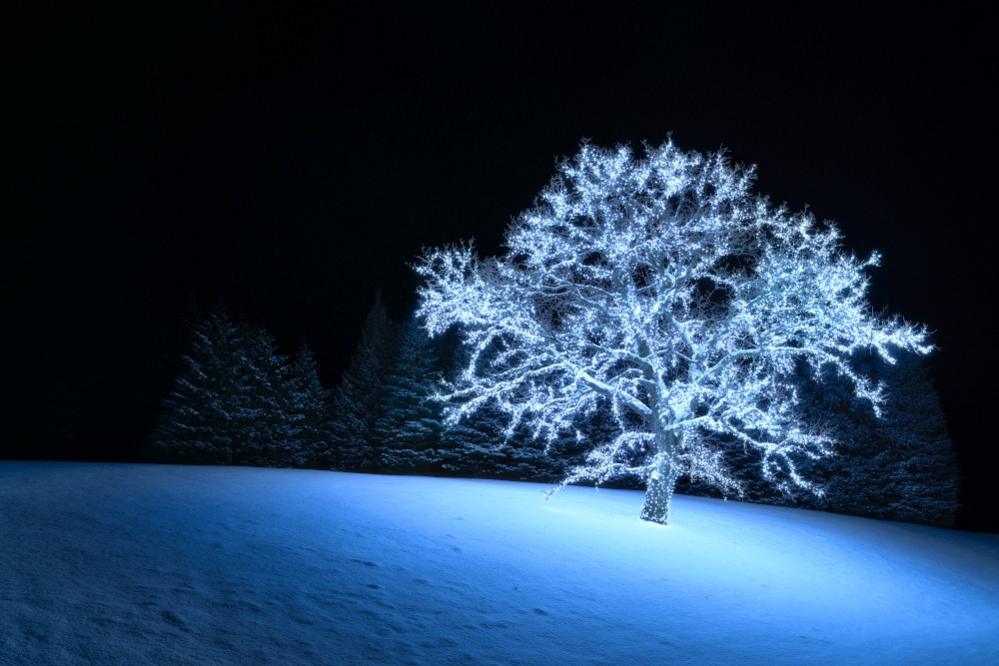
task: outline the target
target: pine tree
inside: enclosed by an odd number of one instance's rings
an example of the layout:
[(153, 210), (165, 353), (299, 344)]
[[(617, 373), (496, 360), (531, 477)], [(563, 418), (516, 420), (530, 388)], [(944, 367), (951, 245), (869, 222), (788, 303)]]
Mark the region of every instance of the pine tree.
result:
[(373, 437), (374, 425), (380, 415), (383, 380), (395, 337), (394, 327), (380, 298), (377, 294), (375, 302), (368, 314), (362, 329), (358, 346), (333, 395), (331, 420), (329, 427), (329, 448), (324, 457), (326, 464), (336, 469), (376, 469), (380, 456), (377, 444)]
[(881, 419), (850, 423), (840, 429), (858, 436), (855, 441), (848, 441), (849, 434), (842, 438), (856, 462), (849, 470), (840, 465), (835, 468), (827, 505), (836, 510), (883, 518), (947, 526), (952, 525), (958, 505), (958, 475), (955, 452), (949, 438), (939, 399), (920, 358), (905, 354), (892, 366), (874, 359), (864, 360), (875, 367), (874, 374), (882, 377), (891, 398)]
[(182, 358), (182, 370), (171, 392), (164, 401), (161, 416), (151, 441), (160, 458), (166, 461), (271, 466), (302, 466), (314, 460), (321, 440), (326, 419), (325, 392), (319, 381), (314, 357), (306, 347), (292, 362), (278, 351), (274, 338), (263, 328), (233, 322), (219, 309), (195, 326), (191, 351)]
[(285, 412), (287, 420), (285, 439), (289, 461), (296, 466), (314, 465), (325, 445), (326, 427), (329, 405), (328, 392), (320, 382), (316, 360), (309, 346), (304, 344), (289, 366), (284, 397)]
[(275, 339), (264, 328), (244, 326), (244, 345), (241, 351), (238, 369), (249, 389), (244, 409), (238, 412), (238, 423), (242, 437), (242, 445), (238, 452), (237, 461), (243, 464), (266, 466), (291, 466), (294, 462), (294, 457), (288, 449), (289, 419), (284, 407), (288, 378), (288, 359), (277, 352)]
[[(505, 433), (506, 421), (500, 412), (487, 405), (464, 419), (446, 426), (442, 431), (439, 452), (441, 471), (449, 475), (482, 478), (508, 478), (509, 467), (505, 463), (511, 456), (511, 452), (520, 438), (507, 437)], [(467, 365), (469, 352), (460, 346), (458, 339), (446, 338), (442, 342), (448, 361), (445, 376), (449, 381), (456, 379)]]
[[(582, 448), (574, 433), (563, 436), (546, 447), (546, 443), (533, 437), (527, 429), (521, 427), (511, 434), (506, 432), (508, 421), (499, 410), (487, 405), (460, 421), (445, 428), (441, 434), (439, 450), (440, 469), (447, 474), (456, 476), (544, 482), (553, 482), (563, 477), (571, 466), (582, 463)], [(468, 364), (467, 351), (449, 345), (445, 347), (450, 357), (449, 379), (453, 379)], [(599, 441), (604, 434), (597, 419), (580, 419), (579, 429), (584, 438)]]
[(599, 425), (581, 423), (579, 431), (584, 439), (578, 441), (575, 434), (567, 434), (548, 444), (535, 438), (525, 429), (520, 429), (507, 437), (506, 422), (502, 414), (486, 406), (464, 420), (443, 429), (439, 454), (441, 471), (451, 475), (480, 478), (491, 478), (552, 483), (562, 478), (572, 466), (583, 462), (583, 443), (591, 436), (598, 435)]
[[(504, 432), (506, 423), (496, 411), (487, 407), (480, 410), (462, 421), (449, 425), (442, 433), (441, 453), (441, 470), (449, 474), (466, 477), (509, 478), (526, 480), (525, 476), (529, 476), (534, 481), (534, 475), (512, 475), (509, 462), (514, 456), (514, 452), (519, 449), (520, 438), (508, 438)], [(528, 442), (538, 448), (538, 442)]]
[[(853, 359), (858, 370), (884, 383), (888, 401), (881, 417), (859, 408), (849, 383), (831, 376), (818, 383), (802, 372), (800, 388), (806, 418), (820, 427), (835, 441), (836, 456), (803, 462), (801, 472), (810, 476), (824, 492), (820, 497), (806, 493), (791, 494), (777, 491), (759, 478), (756, 461), (733, 442), (728, 442), (733, 472), (739, 477), (743, 490), (742, 499), (755, 502), (812, 508), (863, 516), (947, 526), (952, 525), (958, 505), (958, 475), (954, 448), (949, 438), (937, 395), (920, 358), (911, 354), (901, 355), (893, 366), (871, 355), (863, 354)], [(681, 492), (704, 495), (718, 494), (704, 484), (685, 482), (680, 488)]]
[(436, 350), (428, 337), (413, 316), (403, 323), (398, 340), (397, 350), (390, 368), (384, 377), (381, 415), (374, 424), (373, 437), (380, 450), (379, 467), (388, 471), (424, 473), (439, 471), (439, 447), (442, 427), (441, 404), (433, 399), (438, 377), (435, 370)]
[(245, 412), (249, 407), (248, 398), (252, 391), (246, 382), (245, 373), (240, 372), (244, 331), (230, 320), (224, 310), (218, 309), (195, 327), (191, 351), (181, 359), (181, 371), (170, 394), (164, 400), (162, 413), (151, 439), (152, 444), (163, 458), (176, 462), (232, 462), (242, 436), (240, 424)]

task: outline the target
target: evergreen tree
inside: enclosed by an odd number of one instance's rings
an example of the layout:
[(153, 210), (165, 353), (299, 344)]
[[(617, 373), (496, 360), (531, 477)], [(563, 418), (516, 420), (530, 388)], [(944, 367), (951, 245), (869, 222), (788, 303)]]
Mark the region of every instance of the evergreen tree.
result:
[(440, 463), (438, 449), (442, 429), (441, 404), (433, 399), (437, 381), (436, 366), (436, 350), (428, 337), (414, 317), (410, 317), (402, 325), (394, 360), (384, 378), (381, 413), (374, 425), (372, 437), (380, 450), (379, 467), (389, 471), (424, 473), (438, 471)]
[(240, 424), (250, 406), (248, 400), (253, 391), (246, 381), (246, 374), (240, 371), (244, 331), (230, 320), (222, 309), (218, 309), (195, 327), (191, 351), (181, 359), (181, 371), (170, 394), (164, 400), (161, 417), (151, 438), (153, 446), (164, 458), (177, 462), (231, 462), (242, 435)]
[[(744, 492), (741, 498), (749, 501), (805, 507), (872, 517), (947, 526), (952, 525), (958, 505), (958, 474), (954, 449), (949, 439), (937, 394), (919, 357), (907, 353), (890, 365), (871, 355), (860, 355), (853, 360), (858, 370), (884, 383), (889, 400), (880, 419), (868, 411), (858, 409), (851, 387), (844, 381), (829, 376), (820, 384), (802, 373), (800, 387), (806, 417), (825, 431), (835, 442), (837, 456), (803, 462), (802, 472), (810, 475), (823, 490), (823, 495), (780, 493), (760, 480), (755, 460), (729, 441), (733, 471), (739, 478)], [(712, 495), (718, 494), (704, 484), (685, 482), (680, 490), (691, 494)]]
[(579, 429), (582, 440), (578, 440), (574, 434), (567, 434), (548, 444), (533, 437), (529, 431), (522, 428), (508, 436), (505, 430), (507, 423), (502, 414), (486, 406), (460, 422), (446, 428), (442, 433), (440, 455), (442, 472), (458, 476), (553, 483), (562, 478), (570, 467), (583, 461), (583, 444), (590, 436), (599, 436), (600, 426), (595, 423), (581, 423)]
[(285, 439), (290, 461), (297, 466), (314, 465), (325, 445), (326, 427), (329, 405), (328, 392), (321, 384), (318, 373), (318, 365), (309, 346), (304, 344), (289, 366), (284, 399), (287, 420)]
[(277, 351), (275, 340), (265, 329), (233, 322), (219, 309), (195, 326), (191, 351), (182, 358), (182, 369), (171, 392), (164, 401), (161, 416), (151, 439), (160, 458), (172, 462), (236, 464), (271, 466), (301, 466), (314, 459), (325, 418), (324, 393), (316, 372), (315, 361), (308, 349), (304, 349), (292, 363)]
[(505, 478), (504, 461), (509, 458), (512, 447), (504, 434), (505, 422), (500, 414), (487, 407), (480, 410), (466, 419), (450, 425), (442, 432), (440, 451), (441, 470), (454, 476)]
[[(506, 421), (498, 410), (486, 405), (475, 413), (455, 423), (446, 426), (442, 431), (439, 453), (441, 471), (449, 475), (466, 477), (518, 479), (518, 477), (509, 475), (510, 467), (507, 463), (520, 442), (521, 437), (507, 437), (505, 433)], [(452, 336), (441, 341), (448, 359), (445, 374), (448, 380), (455, 380), (467, 365), (470, 351), (460, 346), (460, 340)], [(528, 442), (535, 449), (544, 444), (536, 442)], [(521, 480), (537, 480), (533, 474)]]
[(274, 337), (263, 328), (244, 326), (244, 345), (241, 351), (238, 369), (250, 391), (245, 409), (239, 412), (238, 425), (242, 434), (242, 444), (237, 457), (239, 463), (264, 466), (289, 466), (294, 464), (295, 453), (289, 450), (290, 421), (285, 409), (288, 377), (288, 359), (277, 352)]
[(377, 294), (375, 302), (368, 314), (362, 329), (358, 346), (334, 393), (329, 431), (329, 448), (324, 456), (326, 464), (336, 469), (376, 469), (379, 462), (380, 453), (373, 435), (374, 426), (380, 415), (383, 382), (387, 363), (391, 354), (395, 335), (393, 325), (381, 300)]
[[(582, 462), (582, 448), (574, 433), (562, 436), (550, 444), (546, 453), (546, 443), (536, 438), (524, 427), (510, 434), (506, 432), (508, 421), (499, 410), (489, 404), (464, 419), (445, 428), (441, 434), (439, 451), (440, 467), (443, 472), (457, 476), (545, 482), (554, 482), (563, 477), (570, 467)], [(450, 368), (448, 375), (452, 379), (468, 365), (467, 351), (456, 347), (451, 340), (446, 348), (450, 355)], [(604, 434), (597, 419), (580, 419), (579, 429), (584, 438), (599, 439)]]
[(958, 474), (955, 453), (949, 437), (937, 394), (920, 358), (905, 354), (892, 366), (873, 358), (864, 358), (863, 362), (873, 366), (872, 374), (882, 377), (891, 398), (881, 419), (846, 419), (837, 414), (837, 432), (846, 455), (854, 461), (852, 465), (829, 465), (829, 489), (822, 505), (833, 510), (875, 517), (948, 526), (952, 525), (958, 505)]

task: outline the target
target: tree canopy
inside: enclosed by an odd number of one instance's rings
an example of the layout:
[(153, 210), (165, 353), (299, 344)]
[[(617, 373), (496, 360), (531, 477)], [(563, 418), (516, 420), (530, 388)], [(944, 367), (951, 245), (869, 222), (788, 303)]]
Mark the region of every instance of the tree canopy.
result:
[(574, 468), (564, 481), (604, 481), (622, 474), (637, 474), (648, 483), (643, 518), (665, 523), (675, 481), (683, 474), (738, 494), (739, 482), (727, 469), (719, 434), (758, 456), (763, 477), (780, 487), (794, 486), (821, 493), (799, 471), (799, 460), (830, 455), (830, 434), (808, 422), (801, 408), (797, 378), (803, 368), (819, 381), (831, 373), (847, 380), (854, 394), (878, 414), (886, 398), (883, 387), (855, 369), (849, 358), (867, 348), (891, 364), (898, 350), (929, 353), (926, 331), (902, 320), (874, 315), (868, 303), (869, 269), (879, 264), (878, 253), (862, 259), (844, 250), (837, 226), (818, 222), (809, 212), (792, 212), (752, 192), (755, 169), (732, 164), (724, 153), (684, 152), (669, 142), (657, 147), (604, 149), (584, 143), (577, 156), (562, 162), (534, 206), (512, 221), (501, 256), (481, 259), (471, 243), (427, 250), (415, 266), (422, 279), (418, 312), (432, 336), (457, 326), (470, 358), (458, 379), (440, 391), (451, 424), (489, 404), (505, 415), (509, 434), (522, 427), (550, 443), (571, 429), (579, 416), (607, 409), (617, 434), (591, 445), (585, 464)]

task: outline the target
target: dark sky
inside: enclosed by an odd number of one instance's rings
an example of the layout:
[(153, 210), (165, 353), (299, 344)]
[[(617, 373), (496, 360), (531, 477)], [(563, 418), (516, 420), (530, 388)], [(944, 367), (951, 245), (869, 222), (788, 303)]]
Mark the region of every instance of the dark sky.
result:
[(669, 134), (684, 149), (727, 148), (736, 161), (759, 164), (759, 191), (840, 223), (849, 247), (863, 254), (878, 247), (886, 259), (875, 275), (874, 304), (930, 325), (941, 348), (931, 362), (966, 476), (966, 526), (997, 526), (990, 485), (996, 459), (992, 409), (996, 329), (987, 319), (995, 304), (995, 108), (988, 96), (996, 88), (995, 23), (984, 6), (882, 16), (844, 7), (777, 16), (720, 4), (689, 10), (630, 11), (614, 3), (591, 13), (575, 8), (511, 14), (488, 8), (363, 11), (329, 3), (204, 3), (191, 10), (175, 3), (134, 3), (130, 10), (40, 9), (7, 23), (2, 179), (5, 226), (2, 248), (5, 377), (10, 396), (3, 401), (4, 455), (126, 459), (137, 455), (184, 343), (186, 313), (222, 300), (230, 310), (272, 329), (287, 352), (306, 341), (318, 351), (326, 384), (333, 386), (355, 343), (359, 325), (377, 287), (383, 288), (394, 315), (401, 318), (411, 302), (414, 280), (405, 264), (423, 247), (474, 236), (486, 251), (495, 249), (508, 219), (527, 206), (552, 174), (555, 157), (572, 154), (583, 136), (602, 144), (662, 140)]

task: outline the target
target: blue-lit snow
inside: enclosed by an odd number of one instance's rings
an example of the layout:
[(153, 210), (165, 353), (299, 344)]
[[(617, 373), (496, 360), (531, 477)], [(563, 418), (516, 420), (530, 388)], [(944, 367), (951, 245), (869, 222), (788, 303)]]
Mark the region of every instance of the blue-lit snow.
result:
[(615, 664), (760, 663), (999, 663), (999, 537), (812, 512), (677, 495), (668, 528), (638, 520), (641, 496), (638, 492), (570, 488), (546, 502), (542, 484), (241, 468), (54, 463), (0, 463), (0, 663), (202, 664), (207, 663)]

